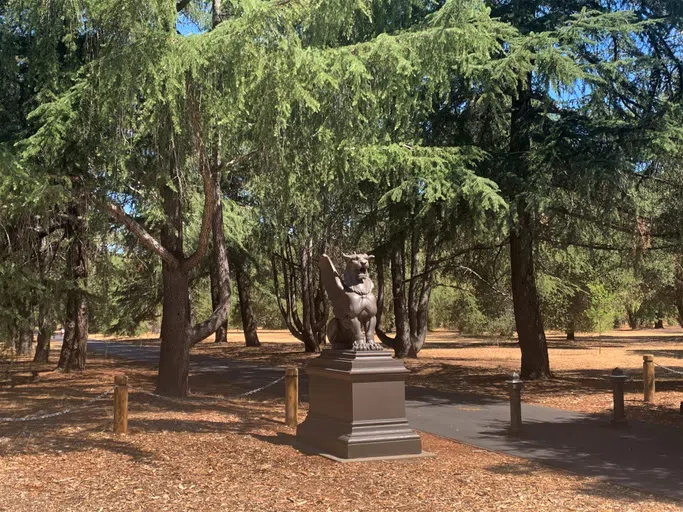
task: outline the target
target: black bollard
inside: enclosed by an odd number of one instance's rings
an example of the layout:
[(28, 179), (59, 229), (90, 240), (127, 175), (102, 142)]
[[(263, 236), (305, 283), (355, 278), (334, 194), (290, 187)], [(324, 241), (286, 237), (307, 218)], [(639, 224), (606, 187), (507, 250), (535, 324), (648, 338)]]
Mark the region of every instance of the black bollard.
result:
[(510, 431), (512, 433), (518, 433), (522, 427), (521, 404), (521, 392), (523, 388), (523, 382), (517, 373), (513, 371), (512, 380), (507, 381), (509, 391), (511, 420)]
[(624, 384), (628, 377), (624, 373), (620, 368), (615, 368), (611, 373), (610, 378), (613, 389), (613, 417), (611, 423), (615, 426), (625, 426), (627, 423), (625, 412), (624, 395)]

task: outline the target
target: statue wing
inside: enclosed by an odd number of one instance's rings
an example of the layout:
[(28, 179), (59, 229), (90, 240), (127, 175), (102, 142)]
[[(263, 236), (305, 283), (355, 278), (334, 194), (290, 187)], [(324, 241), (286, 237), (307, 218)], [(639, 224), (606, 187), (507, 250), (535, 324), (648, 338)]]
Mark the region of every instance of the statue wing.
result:
[(340, 277), (329, 257), (324, 253), (319, 260), (319, 264), (322, 280), (329, 297), (333, 302), (337, 296), (344, 294), (344, 288)]

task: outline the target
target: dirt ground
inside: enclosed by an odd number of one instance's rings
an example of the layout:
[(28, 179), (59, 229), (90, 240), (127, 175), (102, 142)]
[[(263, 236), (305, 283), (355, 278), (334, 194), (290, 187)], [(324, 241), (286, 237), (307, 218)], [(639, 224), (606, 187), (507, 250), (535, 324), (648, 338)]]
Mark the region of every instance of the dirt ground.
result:
[[(662, 330), (613, 331), (603, 334), (578, 334), (576, 341), (568, 341), (558, 333), (549, 333), (549, 356), (555, 379), (526, 383), (523, 396), (526, 402), (575, 411), (600, 414), (610, 414), (612, 403), (611, 389), (607, 376), (616, 367), (624, 369), (631, 378), (626, 387), (626, 404), (629, 417), (683, 426), (680, 404), (683, 400), (683, 328), (668, 327)], [(506, 383), (513, 371), (519, 371), (520, 352), (515, 339), (499, 338), (464, 337), (452, 332), (438, 331), (430, 333), (418, 359), (407, 360), (406, 365), (412, 371), (408, 381), (410, 385), (503, 398), (507, 396)], [(228, 345), (218, 345), (207, 340), (196, 347), (194, 351), (207, 355), (231, 357), (274, 366), (306, 365), (316, 354), (303, 354), (303, 346), (286, 331), (264, 331), (259, 334), (264, 346), (257, 348), (244, 347), (242, 332), (230, 331)], [(653, 405), (643, 402), (642, 377), (642, 354), (653, 354), (657, 363), (682, 374), (678, 374), (656, 367), (657, 394)], [(152, 334), (127, 341), (140, 344), (155, 344), (159, 341)]]
[[(228, 400), (221, 398), (240, 389), (214, 375), (191, 378), (191, 387), (200, 395), (180, 403), (163, 401), (142, 392), (153, 389), (154, 371), (142, 365), (91, 355), (86, 372), (67, 375), (45, 371), (32, 383), (28, 374), (0, 387), (0, 416), (17, 416), (78, 406), (112, 387), (114, 373), (126, 372), (130, 383), (130, 433), (124, 437), (111, 434), (113, 409), (110, 396), (72, 413), (38, 422), (0, 423), (0, 511), (154, 510), (303, 511), (481, 511), (683, 511), (681, 503), (640, 493), (594, 479), (576, 476), (511, 457), (491, 453), (429, 435), (423, 435), (424, 448), (437, 457), (407, 461), (340, 464), (315, 456), (306, 456), (291, 447), (294, 430), (283, 426), (283, 402), (254, 395), (253, 400)], [(200, 350), (240, 352), (237, 347), (217, 348), (208, 345)], [(421, 361), (426, 369), (435, 361), (426, 354)], [(281, 360), (285, 365), (298, 358), (284, 353)], [(462, 351), (455, 347), (436, 347), (427, 350)], [(471, 367), (458, 360), (474, 356), (456, 357), (458, 366)], [(501, 359), (501, 370), (492, 371), (508, 372)]]

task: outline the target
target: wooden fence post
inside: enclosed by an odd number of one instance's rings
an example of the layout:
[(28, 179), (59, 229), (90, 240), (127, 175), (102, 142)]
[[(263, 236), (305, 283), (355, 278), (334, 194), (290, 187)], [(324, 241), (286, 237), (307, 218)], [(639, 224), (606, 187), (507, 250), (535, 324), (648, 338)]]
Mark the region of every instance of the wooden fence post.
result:
[(285, 422), (288, 427), (296, 427), (298, 424), (298, 368), (287, 368), (285, 376)]
[(114, 380), (115, 384), (114, 395), (114, 432), (118, 434), (126, 434), (128, 429), (128, 396), (127, 375), (117, 375)]
[(650, 354), (643, 355), (643, 375), (644, 397), (645, 402), (653, 403), (655, 400), (655, 377), (654, 356)]

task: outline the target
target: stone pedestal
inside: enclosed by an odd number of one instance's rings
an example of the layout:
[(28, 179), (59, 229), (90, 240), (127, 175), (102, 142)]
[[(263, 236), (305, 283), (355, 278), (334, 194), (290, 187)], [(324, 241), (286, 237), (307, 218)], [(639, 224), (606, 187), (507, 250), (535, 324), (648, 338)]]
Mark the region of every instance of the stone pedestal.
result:
[(310, 407), (306, 420), (297, 427), (297, 442), (304, 447), (309, 447), (324, 455), (343, 460), (418, 456), (422, 454), (420, 437), (408, 424), (405, 411), (405, 382), (408, 372), (402, 361), (392, 358), (390, 351), (366, 351), (326, 350), (307, 367)]

